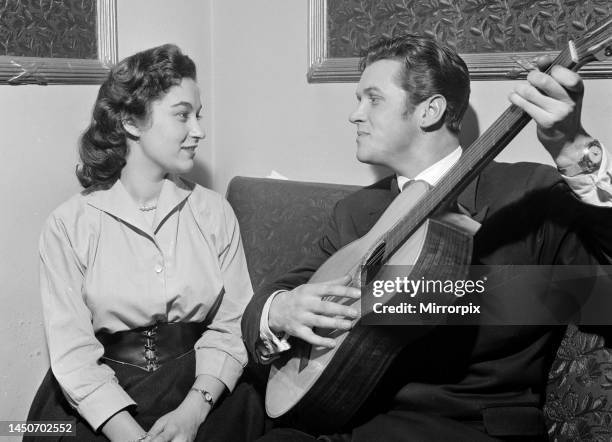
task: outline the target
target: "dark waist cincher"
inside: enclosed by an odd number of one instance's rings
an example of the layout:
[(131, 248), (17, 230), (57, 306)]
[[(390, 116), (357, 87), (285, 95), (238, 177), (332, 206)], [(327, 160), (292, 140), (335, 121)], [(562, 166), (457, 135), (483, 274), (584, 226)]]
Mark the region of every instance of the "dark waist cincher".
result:
[(151, 326), (113, 333), (99, 332), (95, 336), (105, 348), (103, 359), (109, 360), (138, 367), (146, 371), (154, 371), (167, 362), (183, 356), (194, 350), (194, 344), (200, 338), (206, 327), (203, 323), (158, 323)]

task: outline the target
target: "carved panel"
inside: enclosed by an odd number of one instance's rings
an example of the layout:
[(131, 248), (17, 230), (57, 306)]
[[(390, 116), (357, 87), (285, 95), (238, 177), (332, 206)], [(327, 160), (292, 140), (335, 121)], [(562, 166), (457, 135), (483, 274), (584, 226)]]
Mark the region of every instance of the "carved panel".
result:
[(54, 84), (100, 84), (106, 77), (111, 65), (117, 62), (116, 11), (116, 0), (0, 0), (0, 84), (20, 85), (35, 84), (41, 85)]
[(6, 0), (0, 3), (0, 55), (34, 57), (93, 59), (97, 59), (96, 4), (95, 0)]
[[(517, 65), (516, 58), (528, 59), (546, 53), (556, 54), (562, 49), (566, 49), (568, 40), (581, 36), (600, 25), (610, 22), (612, 15), (612, 1), (607, 0), (345, 0), (309, 0), (309, 61), (308, 80), (312, 82), (353, 82), (359, 79), (359, 58), (372, 41), (381, 36), (393, 36), (408, 33), (429, 35), (456, 49), (467, 63), (471, 79), (504, 79), (525, 77), (525, 71)], [(612, 60), (607, 56), (597, 62), (586, 65), (580, 71), (583, 78), (612, 78)]]
[(328, 5), (328, 53), (330, 57), (357, 57), (366, 49), (371, 40), (381, 35), (390, 36), (412, 33), (429, 35), (463, 53), (546, 51), (559, 50), (570, 39), (581, 35), (585, 30), (603, 22), (612, 14), (612, 2), (608, 0), (568, 0), (564, 1), (546, 0), (533, 1), (523, 0), (329, 0)]

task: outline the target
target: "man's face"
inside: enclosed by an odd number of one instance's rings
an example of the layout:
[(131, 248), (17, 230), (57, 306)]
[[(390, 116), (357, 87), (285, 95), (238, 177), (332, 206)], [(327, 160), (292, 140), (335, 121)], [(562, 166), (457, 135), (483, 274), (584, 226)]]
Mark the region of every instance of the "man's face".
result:
[(409, 149), (415, 136), (420, 131), (414, 112), (407, 110), (407, 94), (396, 82), (403, 64), (396, 60), (379, 60), (367, 66), (363, 72), (356, 91), (358, 106), (349, 117), (349, 121), (357, 126), (357, 157), (359, 161), (366, 163), (386, 166), (395, 170), (398, 163), (410, 157)]

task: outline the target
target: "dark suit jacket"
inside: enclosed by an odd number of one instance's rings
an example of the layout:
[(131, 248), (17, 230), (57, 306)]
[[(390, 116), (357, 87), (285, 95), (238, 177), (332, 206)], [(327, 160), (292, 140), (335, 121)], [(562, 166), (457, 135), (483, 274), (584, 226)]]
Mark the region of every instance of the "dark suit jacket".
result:
[[(548, 370), (560, 339), (562, 328), (546, 326), (438, 326), (425, 335), (413, 338), (406, 336), (407, 345), (364, 408), (364, 419), (392, 410), (428, 414), (465, 422), (476, 422), (478, 428), (492, 435), (526, 435), (542, 433), (541, 409)], [(482, 226), (474, 239), (473, 264), (577, 264), (610, 263), (612, 254), (612, 210), (589, 206), (576, 199), (555, 169), (547, 166), (528, 163), (507, 164), (493, 163), (460, 195), (458, 201)], [(280, 289), (290, 289), (307, 282), (314, 271), (332, 254), (344, 245), (367, 233), (398, 192), (395, 177), (388, 177), (349, 196), (337, 204), (317, 250), (300, 265), (272, 284), (258, 290), (243, 316), (243, 333), (248, 350), (254, 356), (259, 336), (259, 324), (263, 305), (272, 293)], [(440, 435), (440, 428), (432, 428), (432, 435)]]

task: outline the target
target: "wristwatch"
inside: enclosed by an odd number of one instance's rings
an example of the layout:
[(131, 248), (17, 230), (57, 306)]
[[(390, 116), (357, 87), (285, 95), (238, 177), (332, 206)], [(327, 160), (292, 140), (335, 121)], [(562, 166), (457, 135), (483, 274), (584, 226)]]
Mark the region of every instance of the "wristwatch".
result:
[(213, 407), (215, 402), (210, 392), (209, 392), (205, 390), (194, 387), (192, 387), (191, 390), (195, 391), (199, 393), (200, 393), (206, 403), (207, 402), (212, 407)]
[(602, 146), (598, 140), (594, 139), (585, 145), (582, 154), (582, 158), (576, 163), (564, 168), (559, 168), (559, 171), (564, 175), (568, 177), (573, 177), (582, 174), (590, 174), (599, 170), (602, 160), (603, 154), (603, 150)]

